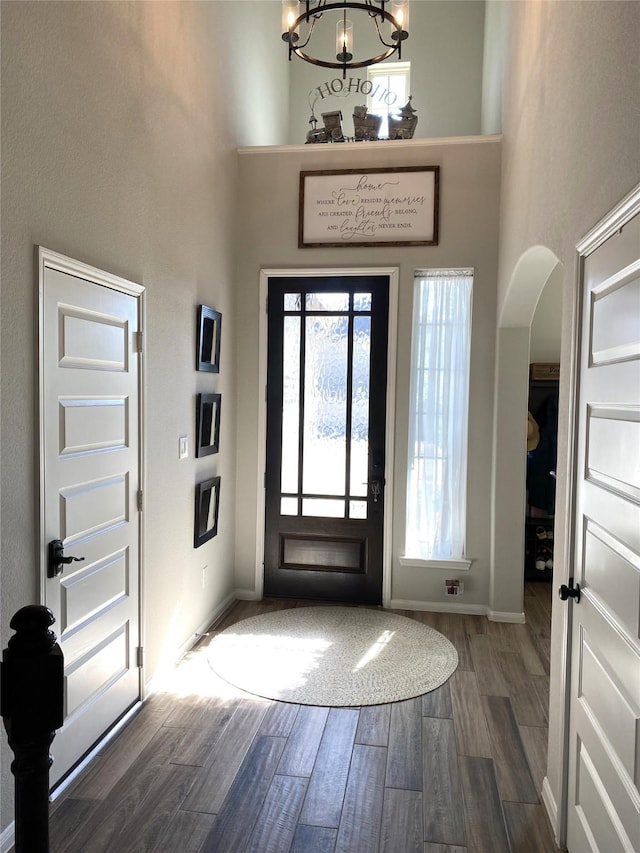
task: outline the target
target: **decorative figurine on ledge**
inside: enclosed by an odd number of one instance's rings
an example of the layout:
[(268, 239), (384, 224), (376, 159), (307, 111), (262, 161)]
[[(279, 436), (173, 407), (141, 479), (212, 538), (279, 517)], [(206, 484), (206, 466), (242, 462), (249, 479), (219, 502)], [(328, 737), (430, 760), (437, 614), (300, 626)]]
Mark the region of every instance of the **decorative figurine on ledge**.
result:
[(367, 114), (367, 106), (355, 106), (353, 114), (354, 132), (355, 141), (369, 141), (378, 140), (382, 117), (376, 114)]
[(400, 118), (389, 115), (389, 139), (412, 139), (417, 125), (417, 113), (411, 106), (411, 95), (408, 102), (400, 111)]
[[(383, 116), (373, 113), (368, 113), (366, 105), (353, 107), (354, 138), (345, 137), (342, 126), (342, 114), (340, 110), (322, 113), (324, 128), (317, 129), (317, 119), (314, 112), (313, 107), (309, 121), (312, 129), (307, 132), (306, 139), (307, 144), (354, 141), (358, 142), (367, 141), (378, 141)], [(411, 95), (407, 104), (399, 110), (399, 114), (388, 116), (389, 132), (388, 139), (395, 140), (413, 138), (417, 123), (417, 114), (411, 105)]]
[(342, 142), (346, 141), (343, 133), (342, 124), (342, 112), (338, 110), (321, 114), (324, 125), (324, 129), (317, 129), (317, 120), (313, 111), (309, 121), (313, 128), (307, 133), (306, 140), (306, 144), (315, 143)]

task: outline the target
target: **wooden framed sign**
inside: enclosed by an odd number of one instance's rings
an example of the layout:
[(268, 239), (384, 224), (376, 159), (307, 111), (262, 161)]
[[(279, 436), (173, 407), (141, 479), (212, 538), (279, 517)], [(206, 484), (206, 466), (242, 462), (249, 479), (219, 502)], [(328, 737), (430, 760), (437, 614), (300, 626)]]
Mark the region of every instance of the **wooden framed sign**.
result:
[(300, 173), (298, 248), (326, 247), (408, 246), (438, 245), (439, 166), (401, 167), (388, 169), (307, 171)]

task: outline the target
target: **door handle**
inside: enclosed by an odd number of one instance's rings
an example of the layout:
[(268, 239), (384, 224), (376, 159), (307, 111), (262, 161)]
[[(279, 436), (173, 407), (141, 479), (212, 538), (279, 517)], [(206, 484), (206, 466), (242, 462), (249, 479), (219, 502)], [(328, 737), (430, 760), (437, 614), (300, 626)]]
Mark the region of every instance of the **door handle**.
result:
[(563, 584), (559, 587), (559, 596), (564, 602), (570, 598), (574, 599), (575, 603), (579, 603), (581, 595), (579, 583), (574, 585), (574, 577), (569, 577), (569, 585)]
[(377, 502), (381, 493), (381, 480), (375, 479), (370, 482), (370, 487), (373, 498), (374, 503)]
[(49, 542), (48, 549), (48, 554), (47, 577), (52, 578), (59, 576), (62, 572), (65, 564), (69, 564), (75, 561), (84, 561), (86, 557), (64, 556), (64, 545), (61, 539), (56, 539)]
[(377, 502), (381, 494), (382, 486), (383, 481), (377, 479), (373, 479), (373, 480), (362, 483), (363, 485), (367, 485), (369, 488), (373, 497), (373, 501)]

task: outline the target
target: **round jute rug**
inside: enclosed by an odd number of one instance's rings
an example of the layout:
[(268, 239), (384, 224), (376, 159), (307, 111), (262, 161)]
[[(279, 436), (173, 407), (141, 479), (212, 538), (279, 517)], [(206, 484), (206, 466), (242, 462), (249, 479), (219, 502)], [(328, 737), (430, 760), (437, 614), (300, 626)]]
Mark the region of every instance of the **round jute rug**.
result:
[(208, 661), (214, 672), (233, 685), (249, 693), (267, 698), (308, 705), (333, 706), (355, 706), (380, 704), (412, 698), (433, 690), (445, 682), (457, 668), (458, 657), (455, 647), (439, 632), (414, 620), (390, 612), (354, 607), (317, 606), (286, 609), (249, 618), (235, 624), (214, 637), (208, 648)]

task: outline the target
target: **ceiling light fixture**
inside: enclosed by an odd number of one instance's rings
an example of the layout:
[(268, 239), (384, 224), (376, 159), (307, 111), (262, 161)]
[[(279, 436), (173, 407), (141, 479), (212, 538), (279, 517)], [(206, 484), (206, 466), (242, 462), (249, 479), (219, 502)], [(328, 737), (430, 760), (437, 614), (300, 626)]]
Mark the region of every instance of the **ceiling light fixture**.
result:
[[(282, 38), (288, 45), (289, 60), (293, 54), (310, 63), (329, 68), (342, 69), (345, 79), (347, 70), (366, 67), (381, 62), (394, 54), (400, 59), (402, 42), (408, 38), (408, 0), (365, 0), (361, 2), (333, 2), (325, 0), (282, 0)], [(387, 50), (365, 59), (354, 59), (353, 22), (347, 18), (347, 9), (366, 14), (374, 26), (380, 43)], [(317, 22), (328, 12), (338, 17), (336, 28), (336, 51), (335, 60), (316, 57), (308, 50)]]

